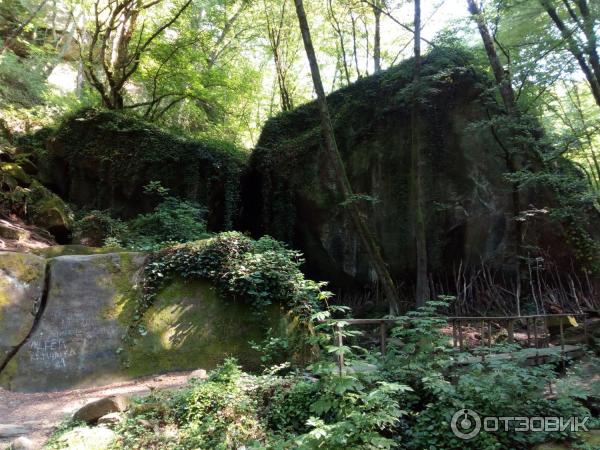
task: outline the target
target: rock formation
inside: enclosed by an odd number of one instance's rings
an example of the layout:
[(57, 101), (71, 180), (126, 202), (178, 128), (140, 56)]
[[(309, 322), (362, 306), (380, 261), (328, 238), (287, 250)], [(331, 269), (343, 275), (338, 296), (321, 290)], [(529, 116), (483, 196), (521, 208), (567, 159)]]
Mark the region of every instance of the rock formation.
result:
[[(223, 301), (209, 284), (201, 281), (187, 282), (175, 281), (160, 292), (154, 303), (139, 321), (134, 318), (140, 272), (145, 256), (139, 253), (128, 253), (59, 256), (48, 259), (28, 254), (1, 252), (0, 258), (0, 355), (4, 362), (0, 367), (0, 385), (12, 390), (29, 391), (47, 391), (94, 385), (168, 371), (216, 367), (226, 355), (236, 356), (246, 367), (259, 367), (259, 354), (250, 347), (249, 340), (261, 340), (264, 327), (257, 325), (247, 304)], [(129, 328), (134, 325), (136, 333), (128, 337)]]
[(87, 110), (65, 120), (58, 130), (38, 139), (43, 141), (44, 149), (35, 148), (40, 180), (64, 199), (80, 208), (105, 210), (110, 209), (121, 218), (130, 218), (140, 213), (148, 212), (155, 206), (158, 199), (145, 194), (143, 188), (152, 181), (158, 181), (174, 195), (197, 202), (208, 209), (208, 225), (211, 230), (231, 228), (239, 207), (237, 200), (239, 176), (245, 157), (235, 146), (224, 141), (187, 139), (169, 133), (142, 121), (115, 113)]
[[(515, 213), (505, 151), (487, 120), (499, 114), (495, 101), (490, 98), (491, 86), (485, 75), (475, 69), (466, 55), (441, 49), (430, 52), (423, 62), (424, 93), (420, 110), (420, 138), (424, 161), (423, 172), (429, 269), (433, 275), (451, 275), (460, 267), (477, 266), (484, 262), (500, 269), (515, 265)], [(269, 234), (305, 252), (310, 277), (332, 281), (334, 287), (359, 287), (373, 282), (373, 273), (337, 193), (331, 167), (323, 150), (316, 103), (309, 103), (290, 112), (283, 113), (267, 122), (251, 159), (243, 193), (245, 225), (255, 235)], [(327, 96), (337, 140), (352, 187), (359, 197), (393, 277), (409, 284), (415, 273), (416, 256), (410, 169), (410, 87), (412, 65), (410, 61), (373, 76), (365, 78)], [(571, 256), (560, 224), (543, 221), (525, 225), (529, 245), (538, 247), (541, 253), (570, 261)], [(541, 211), (557, 202), (549, 193), (530, 190), (521, 192), (521, 207)], [(536, 170), (536, 154), (522, 154), (526, 165)]]

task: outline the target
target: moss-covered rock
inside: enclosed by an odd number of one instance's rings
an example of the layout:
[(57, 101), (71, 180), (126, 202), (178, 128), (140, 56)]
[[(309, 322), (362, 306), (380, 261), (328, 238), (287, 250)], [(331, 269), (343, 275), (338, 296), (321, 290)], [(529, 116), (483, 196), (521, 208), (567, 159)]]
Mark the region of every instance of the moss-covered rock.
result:
[[(140, 323), (143, 335), (137, 339), (128, 349), (128, 372), (135, 376), (149, 374), (167, 370), (179, 370), (201, 368), (214, 368), (228, 356), (234, 356), (245, 368), (257, 368), (260, 364), (259, 354), (251, 348), (249, 341), (259, 341), (263, 338), (266, 324), (263, 316), (259, 319), (253, 314), (247, 303), (222, 300), (217, 294), (213, 286), (204, 281), (189, 281), (177, 280), (161, 291), (152, 305), (145, 313)], [(269, 318), (274, 326), (281, 317), (275, 307)]]
[(155, 126), (130, 116), (108, 111), (85, 110), (65, 119), (61, 126), (46, 139), (46, 148), (38, 153), (37, 159), (41, 180), (68, 201), (82, 208), (103, 210), (111, 209), (122, 218), (130, 218), (140, 213), (150, 212), (160, 199), (145, 194), (143, 188), (151, 181), (158, 181), (174, 195), (200, 203), (208, 208), (208, 227), (213, 230), (231, 228), (238, 210), (238, 192), (239, 176), (245, 160), (245, 154), (228, 142), (212, 140), (192, 140), (161, 130)]
[[(68, 388), (98, 385), (137, 376), (184, 369), (213, 368), (228, 356), (235, 356), (248, 368), (257, 367), (260, 363), (258, 354), (249, 347), (248, 340), (260, 341), (270, 319), (275, 326), (282, 317), (274, 306), (271, 314), (258, 320), (247, 303), (226, 301), (220, 298), (207, 282), (194, 281), (187, 283), (178, 280), (168, 283), (141, 317), (136, 317), (140, 277), (145, 258), (145, 254), (124, 252), (122, 253), (60, 256), (46, 260), (49, 268), (46, 306), (33, 333), (0, 373), (0, 385), (13, 390), (28, 391), (49, 391)], [(19, 265), (18, 261), (32, 259), (43, 267), (45, 260), (38, 256), (14, 254), (13, 273), (20, 269), (17, 279), (30, 282), (36, 277), (31, 265)], [(12, 322), (23, 326), (23, 333), (28, 334), (33, 321), (21, 321), (12, 313)], [(6, 299), (9, 292), (0, 285), (0, 299)], [(0, 337), (5, 335), (0, 327)]]
[(117, 254), (81, 256), (62, 256), (48, 260), (48, 289), (45, 309), (33, 334), (10, 361), (6, 369), (0, 375), (0, 383), (8, 388), (27, 391), (52, 390), (107, 382), (122, 378), (121, 366), (116, 351), (121, 345), (122, 337), (128, 327), (110, 313), (118, 305), (132, 301), (137, 272), (143, 263), (144, 255), (133, 253)]
[(32, 253), (47, 258), (54, 258), (60, 256), (87, 255), (118, 253), (127, 252), (130, 250), (114, 247), (92, 247), (84, 245), (74, 244), (69, 245), (55, 245), (44, 248), (32, 250)]
[[(501, 117), (500, 110), (490, 94), (494, 89), (487, 76), (476, 67), (470, 55), (456, 50), (437, 48), (423, 58), (421, 96), (419, 107), (418, 141), (423, 160), (422, 173), (429, 271), (436, 277), (453, 280), (455, 268), (480, 268), (482, 261), (497, 269), (515, 266), (516, 220), (505, 150), (499, 145), (486, 120)], [(306, 254), (308, 273), (314, 278), (330, 280), (335, 287), (360, 287), (373, 282), (374, 272), (340, 198), (329, 159), (324, 149), (317, 104), (313, 102), (274, 117), (267, 122), (252, 156), (243, 191), (245, 226), (256, 236), (268, 234), (289, 243)], [(411, 183), (411, 135), (412, 61), (408, 61), (373, 76), (366, 77), (327, 96), (337, 141), (354, 192), (368, 198), (360, 201), (393, 277), (410, 285), (416, 271), (415, 209)], [(527, 245), (540, 248), (552, 258), (563, 258), (568, 265), (571, 257), (559, 225), (534, 223), (527, 228)], [(557, 204), (554, 198), (528, 191), (520, 193), (522, 206), (541, 209)], [(533, 151), (522, 155), (525, 165), (537, 171), (540, 158)]]
[(7, 252), (0, 252), (0, 367), (2, 367), (7, 359), (19, 345), (23, 342), (30, 332), (33, 326), (35, 317), (41, 302), (44, 287), (45, 273), (45, 261), (41, 258), (30, 254)]
[(14, 186), (21, 185), (28, 186), (32, 181), (31, 177), (25, 172), (21, 166), (15, 163), (11, 162), (0, 162), (0, 182), (9, 186), (16, 187)]
[(55, 448), (60, 448), (66, 450), (107, 450), (113, 448), (118, 437), (117, 433), (106, 427), (89, 427), (81, 426), (72, 429), (60, 435), (54, 442)]
[(42, 185), (37, 181), (33, 181), (29, 189), (28, 198), (28, 202), (30, 203), (28, 215), (34, 224), (50, 232), (56, 238), (58, 243), (64, 243), (68, 242), (70, 233), (73, 227), (74, 217), (72, 212), (68, 205), (57, 195)]

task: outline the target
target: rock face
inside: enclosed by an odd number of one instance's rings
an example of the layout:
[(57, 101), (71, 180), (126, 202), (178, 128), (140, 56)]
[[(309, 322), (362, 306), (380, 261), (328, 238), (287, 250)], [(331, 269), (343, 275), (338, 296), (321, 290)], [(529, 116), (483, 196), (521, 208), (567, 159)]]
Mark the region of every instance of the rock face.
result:
[[(219, 297), (209, 283), (202, 281), (176, 281), (162, 291), (153, 305), (145, 314), (141, 324), (144, 329), (144, 336), (140, 337), (128, 351), (129, 359), (128, 363), (130, 372), (135, 375), (152, 373), (157, 367), (175, 369), (194, 369), (198, 367), (212, 368), (221, 363), (226, 354), (235, 356), (241, 364), (248, 368), (258, 368), (260, 359), (259, 353), (252, 349), (248, 341), (262, 341), (265, 323), (260, 323), (254, 318), (248, 305), (242, 302), (225, 301)], [(280, 317), (274, 308), (271, 318), (271, 326), (276, 327)]]
[(158, 181), (174, 195), (198, 202), (208, 209), (208, 226), (212, 231), (231, 227), (239, 207), (237, 202), (239, 178), (245, 155), (230, 143), (212, 140), (196, 141), (170, 134), (150, 124), (111, 112), (100, 112), (93, 110), (85, 110), (65, 121), (58, 131), (47, 137), (45, 151), (37, 157), (40, 180), (64, 199), (82, 208), (103, 210), (110, 209), (122, 218), (130, 218), (142, 212), (150, 212), (160, 198), (145, 194), (143, 188), (151, 181)]
[[(34, 327), (34, 313), (43, 294), (45, 259), (30, 255), (0, 253), (0, 340), (7, 355), (14, 353), (0, 374), (0, 386), (17, 391), (47, 391), (98, 385), (140, 376), (201, 367), (209, 369), (221, 363), (226, 356), (236, 356), (244, 366), (254, 368), (260, 365), (259, 355), (247, 341), (261, 341), (267, 324), (253, 315), (250, 306), (242, 302), (230, 302), (219, 298), (209, 283), (197, 281), (189, 282), (175, 281), (166, 286), (157, 296), (153, 304), (138, 321), (134, 316), (139, 293), (137, 286), (145, 256), (138, 253), (123, 252), (114, 254), (68, 255), (48, 258), (46, 302)], [(274, 308), (270, 325), (274, 327), (280, 324), (281, 316)], [(17, 352), (12, 351), (15, 345), (20, 345)]]
[(144, 259), (144, 255), (132, 253), (83, 256), (64, 256), (49, 260), (48, 289), (46, 306), (35, 331), (27, 342), (19, 351), (0, 375), (0, 380), (12, 390), (51, 390), (77, 386), (91, 385), (118, 379), (122, 370), (116, 350), (122, 346), (122, 337), (126, 331), (127, 322), (118, 316), (128, 299), (138, 270)]
[(87, 427), (77, 427), (62, 435), (57, 442), (61, 449), (70, 450), (106, 450), (112, 448), (118, 437), (116, 433), (108, 428), (100, 427), (89, 428)]
[(5, 361), (26, 338), (33, 327), (35, 318), (41, 303), (44, 290), (46, 263), (44, 259), (30, 254), (0, 252), (0, 368), (4, 366)]
[[(423, 159), (423, 185), (429, 268), (433, 274), (450, 275), (459, 266), (479, 265), (482, 261), (499, 267), (514, 262), (515, 213), (505, 154), (487, 125), (475, 125), (498, 113), (496, 107), (484, 93), (490, 86), (485, 76), (474, 70), (466, 56), (439, 50), (428, 55), (422, 65), (427, 101), (420, 107), (418, 135)], [(373, 281), (374, 276), (358, 238), (339, 198), (330, 163), (323, 149), (317, 104), (309, 103), (291, 112), (282, 114), (268, 121), (252, 156), (244, 188), (245, 225), (255, 235), (268, 234), (288, 242), (305, 253), (310, 276), (332, 281), (334, 287), (361, 286)], [(414, 276), (416, 259), (411, 173), (410, 85), (412, 66), (410, 61), (377, 75), (363, 79), (330, 95), (328, 99), (339, 148), (355, 193), (370, 196), (363, 203), (369, 222), (393, 277), (408, 281)], [(560, 225), (528, 228), (531, 241), (554, 256), (562, 256), (565, 250)], [(554, 200), (535, 193), (523, 193), (522, 203), (539, 209), (551, 205)], [(536, 164), (533, 157), (527, 163)]]

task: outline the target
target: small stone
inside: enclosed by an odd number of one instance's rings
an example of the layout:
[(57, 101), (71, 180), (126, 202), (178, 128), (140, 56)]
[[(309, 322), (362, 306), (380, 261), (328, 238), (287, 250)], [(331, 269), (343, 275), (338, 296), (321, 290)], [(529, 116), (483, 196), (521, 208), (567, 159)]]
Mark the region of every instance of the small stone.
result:
[(205, 369), (197, 369), (190, 373), (188, 380), (195, 379), (199, 380), (203, 380), (207, 378), (208, 377), (207, 372)]
[(0, 438), (14, 437), (26, 434), (29, 430), (21, 426), (14, 424), (0, 424)]
[(117, 412), (113, 412), (102, 416), (97, 421), (98, 424), (113, 425), (120, 423), (123, 419), (121, 414)]
[(149, 420), (143, 419), (137, 419), (137, 424), (143, 426), (143, 427), (148, 429), (152, 429), (152, 425)]
[(101, 427), (92, 428), (82, 427), (77, 427), (62, 435), (58, 440), (61, 449), (82, 450), (105, 450), (110, 447), (116, 440), (118, 436), (115, 432), (107, 428)]
[(13, 441), (11, 444), (11, 450), (35, 450), (38, 448), (34, 442), (29, 439), (25, 437), (21, 436)]
[(110, 413), (125, 411), (129, 405), (129, 399), (123, 396), (111, 396), (87, 404), (77, 411), (73, 416), (74, 420), (83, 421), (89, 423), (93, 423), (102, 417)]

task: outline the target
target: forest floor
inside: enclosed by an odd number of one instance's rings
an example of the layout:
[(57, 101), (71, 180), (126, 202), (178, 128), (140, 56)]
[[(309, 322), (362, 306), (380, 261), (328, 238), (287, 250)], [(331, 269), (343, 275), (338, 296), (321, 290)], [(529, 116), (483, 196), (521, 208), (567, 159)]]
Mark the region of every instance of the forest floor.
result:
[[(186, 384), (191, 372), (178, 372), (155, 376), (146, 377), (130, 381), (111, 384), (99, 387), (40, 393), (32, 393), (12, 392), (0, 388), (0, 428), (4, 425), (12, 425), (24, 428), (27, 432), (21, 435), (31, 440), (38, 449), (42, 447), (56, 426), (87, 403), (112, 395), (137, 396), (145, 396), (155, 389), (169, 389), (180, 388)], [(0, 449), (7, 449), (12, 441), (19, 436), (5, 437), (0, 437)]]

